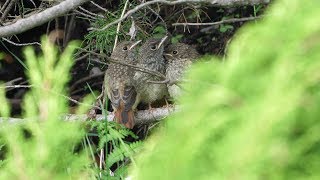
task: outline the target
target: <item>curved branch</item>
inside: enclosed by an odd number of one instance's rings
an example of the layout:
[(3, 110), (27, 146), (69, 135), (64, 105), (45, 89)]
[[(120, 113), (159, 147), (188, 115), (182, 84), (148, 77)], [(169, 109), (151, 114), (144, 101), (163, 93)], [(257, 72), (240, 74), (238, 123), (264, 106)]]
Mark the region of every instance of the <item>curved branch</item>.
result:
[(148, 1), (139, 5), (132, 9), (128, 11), (125, 15), (100, 29), (93, 28), (89, 28), (89, 30), (105, 30), (111, 26), (119, 23), (120, 22), (121, 22), (136, 12), (145, 7), (150, 5), (160, 3), (168, 5), (172, 5), (188, 3), (205, 3), (209, 4), (213, 6), (231, 6), (246, 5), (265, 4), (269, 3), (271, 1), (269, 0), (177, 0), (173, 1), (165, 0), (151, 0), (153, 1)]
[(8, 25), (0, 27), (0, 37), (5, 37), (21, 33), (28, 30), (40, 25), (41, 25), (46, 22), (50, 21), (50, 20), (63, 15), (69, 11), (79, 6), (83, 3), (88, 1), (90, 0), (66, 0), (62, 2), (39, 13), (29, 16), (29, 17), (17, 20), (15, 23)]
[(238, 22), (249, 21), (259, 19), (263, 17), (261, 16), (258, 16), (254, 17), (249, 17), (239, 18), (235, 18), (227, 19), (215, 22), (201, 23), (173, 23), (172, 26), (210, 26), (222, 24), (227, 23), (233, 23)]

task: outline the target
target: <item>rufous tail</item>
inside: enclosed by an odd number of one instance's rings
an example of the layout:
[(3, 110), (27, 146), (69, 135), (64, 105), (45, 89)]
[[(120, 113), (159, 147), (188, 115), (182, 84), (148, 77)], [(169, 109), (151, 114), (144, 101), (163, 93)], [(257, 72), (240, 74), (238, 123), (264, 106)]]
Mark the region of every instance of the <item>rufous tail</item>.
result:
[(116, 108), (114, 115), (115, 113), (115, 118), (117, 123), (122, 124), (126, 127), (130, 129), (132, 129), (134, 126), (134, 113), (132, 109), (131, 109), (128, 111), (127, 111), (123, 108), (124, 107), (120, 105), (120, 106), (117, 110)]

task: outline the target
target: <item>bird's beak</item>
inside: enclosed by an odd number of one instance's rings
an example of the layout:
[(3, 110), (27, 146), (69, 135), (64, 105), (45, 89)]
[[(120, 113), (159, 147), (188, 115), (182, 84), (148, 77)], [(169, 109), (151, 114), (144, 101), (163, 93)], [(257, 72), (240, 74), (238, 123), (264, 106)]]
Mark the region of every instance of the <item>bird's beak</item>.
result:
[(174, 59), (172, 54), (166, 53), (163, 54), (163, 55), (165, 59), (166, 64), (167, 63), (173, 61), (173, 59)]
[(129, 51), (130, 50), (140, 43), (142, 40), (140, 40), (134, 43), (134, 44), (129, 47)]
[(164, 42), (165, 42), (168, 37), (169, 36), (164, 36), (161, 40), (157, 47), (158, 50)]
[(169, 58), (173, 57), (172, 54), (166, 53), (163, 54), (165, 58)]

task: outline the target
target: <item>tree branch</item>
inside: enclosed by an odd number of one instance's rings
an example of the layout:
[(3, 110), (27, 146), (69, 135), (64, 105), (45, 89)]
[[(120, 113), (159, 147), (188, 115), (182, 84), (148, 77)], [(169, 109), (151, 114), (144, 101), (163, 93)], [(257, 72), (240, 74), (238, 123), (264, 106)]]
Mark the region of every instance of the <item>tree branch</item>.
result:
[(262, 4), (266, 4), (270, 2), (270, 0), (177, 0), (173, 1), (165, 0), (151, 0), (153, 1), (148, 1), (139, 5), (132, 9), (128, 11), (125, 15), (100, 29), (93, 28), (89, 28), (89, 30), (105, 30), (111, 26), (119, 23), (120, 22), (121, 22), (136, 12), (145, 7), (150, 5), (159, 3), (168, 5), (172, 5), (188, 3), (204, 3), (209, 4), (212, 6), (232, 6), (249, 5)]
[[(143, 110), (136, 112), (135, 116), (135, 120), (136, 124), (145, 124), (163, 120), (165, 118), (175, 111), (175, 109), (171, 107), (167, 108), (157, 108), (150, 110)], [(84, 121), (89, 120), (89, 119), (87, 115), (83, 115), (67, 114), (69, 115), (64, 115), (61, 120), (68, 121)], [(0, 117), (0, 124), (5, 122), (6, 120), (10, 123), (22, 123), (27, 119), (13, 118), (8, 118)], [(109, 112), (108, 111), (108, 115), (106, 116), (108, 121), (113, 121), (114, 116), (113, 113)], [(101, 121), (106, 119), (104, 115), (96, 115), (96, 119), (97, 121)]]
[(0, 19), (0, 23), (4, 23), (3, 22), (7, 16), (9, 12), (12, 8), (13, 6), (16, 2), (16, 0), (12, 0), (8, 6), (3, 13)]
[(258, 19), (262, 18), (261, 16), (257, 16), (255, 17), (249, 17), (239, 18), (235, 18), (227, 19), (215, 22), (205, 23), (173, 23), (172, 26), (182, 26), (180, 25), (185, 26), (209, 26), (222, 24), (227, 23), (241, 22), (245, 21), (249, 21)]
[(21, 33), (28, 30), (40, 25), (62, 15), (63, 15), (69, 11), (79, 6), (83, 3), (88, 1), (90, 0), (66, 0), (62, 2), (39, 13), (30, 16), (26, 18), (20, 19), (18, 20), (14, 23), (6, 26), (0, 27), (0, 37), (5, 37)]

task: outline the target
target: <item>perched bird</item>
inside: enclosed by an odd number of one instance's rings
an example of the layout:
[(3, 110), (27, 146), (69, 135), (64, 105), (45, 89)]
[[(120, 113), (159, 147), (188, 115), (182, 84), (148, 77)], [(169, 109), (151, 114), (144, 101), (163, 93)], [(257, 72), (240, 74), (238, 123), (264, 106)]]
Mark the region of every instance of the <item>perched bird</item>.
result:
[[(165, 64), (165, 60), (163, 56), (164, 46), (167, 36), (160, 39), (156, 39), (152, 38), (147, 40), (139, 49), (139, 55), (138, 62), (137, 66), (154, 71), (158, 72), (165, 75), (165, 70), (166, 66)], [(163, 98), (168, 95), (166, 84), (159, 84), (149, 82), (151, 81), (161, 81), (164, 80), (154, 75), (139, 71), (136, 71), (134, 76), (135, 86), (137, 91), (139, 95), (140, 102), (147, 103), (151, 109), (151, 103), (155, 101)]]
[[(111, 63), (108, 68), (105, 75), (105, 93), (109, 98), (114, 111), (115, 118), (117, 122), (124, 125), (128, 128), (132, 129), (134, 125), (134, 110), (136, 107), (138, 102), (137, 99), (137, 93), (135, 88), (133, 84), (134, 69), (128, 66), (115, 63)], [(141, 41), (133, 42), (129, 41), (125, 41), (116, 46), (114, 50), (111, 55), (111, 60), (127, 64), (132, 65), (136, 64), (136, 45)]]
[[(165, 50), (164, 55), (166, 59), (166, 78), (170, 81), (168, 82), (174, 82), (181, 81), (181, 80), (186, 69), (186, 68), (190, 67), (193, 62), (199, 57), (199, 55), (195, 48), (189, 45), (182, 43), (178, 43), (176, 44), (172, 44), (168, 46)], [(170, 83), (167, 85), (168, 91), (169, 93), (171, 98), (175, 99), (179, 97), (181, 93), (181, 91), (180, 87), (175, 84), (170, 84)]]

